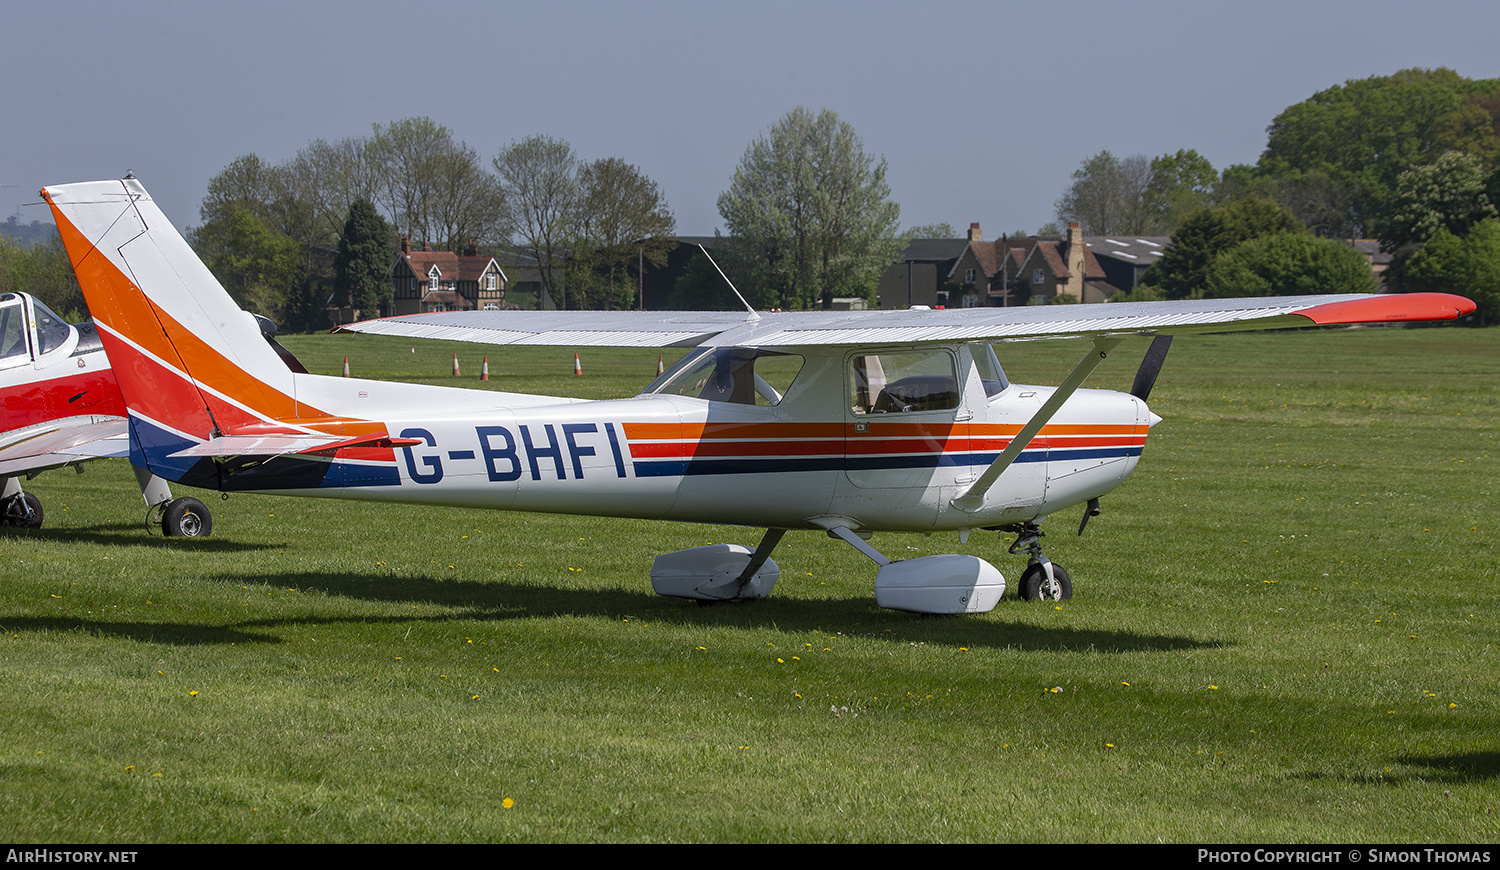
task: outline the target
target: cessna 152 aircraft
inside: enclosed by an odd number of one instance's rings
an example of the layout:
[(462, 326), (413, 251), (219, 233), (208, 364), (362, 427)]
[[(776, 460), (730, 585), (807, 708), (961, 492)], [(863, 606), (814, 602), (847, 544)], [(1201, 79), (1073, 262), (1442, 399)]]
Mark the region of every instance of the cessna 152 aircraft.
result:
[[(1072, 580), (1041, 551), (1039, 522), (1051, 513), (1085, 504), (1089, 512), (1134, 470), (1155, 417), (1144, 404), (1172, 334), (1328, 324), (1454, 319), (1475, 309), (1472, 301), (1445, 294), (1239, 299), (992, 309), (781, 313), (493, 312), (398, 317), (356, 325), (356, 331), (528, 345), (692, 347), (680, 361), (633, 399), (590, 401), (317, 376), (291, 371), (261, 338), (252, 316), (238, 309), (133, 177), (43, 188), (119, 379), (129, 414), (132, 461), (168, 481), (213, 489), (757, 526), (766, 530), (758, 546), (704, 546), (658, 556), (650, 573), (659, 594), (709, 601), (764, 597), (780, 574), (769, 554), (788, 530), (815, 530), (842, 539), (878, 564), (876, 599), (881, 606), (933, 614), (991, 610), (1005, 590), (1002, 575), (984, 559), (953, 553), (892, 562), (866, 540), (880, 531), (1012, 531), (1030, 560), (1019, 584), (1022, 598), (1066, 598)], [(1086, 336), (1092, 346), (1070, 376), (1056, 389), (1010, 384), (995, 359), (992, 342)], [(1078, 388), (1094, 367), (1127, 335), (1157, 336), (1131, 394)]]
[[(42, 526), (43, 512), (39, 499), (22, 489), (21, 476), (31, 478), (44, 471), (69, 466), (82, 473), (82, 463), (96, 458), (128, 456), (126, 408), (94, 324), (69, 325), (29, 293), (0, 293), (0, 433), (0, 526), (35, 528)], [(211, 527), (211, 516), (199, 500), (190, 498), (173, 499), (167, 482), (140, 467), (134, 467), (143, 497), (166, 535), (207, 536)]]

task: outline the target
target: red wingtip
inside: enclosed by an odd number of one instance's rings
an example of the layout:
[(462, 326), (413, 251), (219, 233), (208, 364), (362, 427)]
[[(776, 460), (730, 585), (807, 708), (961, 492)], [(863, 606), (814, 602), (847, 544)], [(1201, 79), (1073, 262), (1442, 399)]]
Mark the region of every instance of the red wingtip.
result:
[(1320, 325), (1330, 325), (1379, 322), (1410, 322), (1452, 320), (1476, 311), (1477, 305), (1472, 300), (1452, 294), (1423, 292), (1425, 293), (1385, 294), (1348, 301), (1315, 306), (1297, 313)]

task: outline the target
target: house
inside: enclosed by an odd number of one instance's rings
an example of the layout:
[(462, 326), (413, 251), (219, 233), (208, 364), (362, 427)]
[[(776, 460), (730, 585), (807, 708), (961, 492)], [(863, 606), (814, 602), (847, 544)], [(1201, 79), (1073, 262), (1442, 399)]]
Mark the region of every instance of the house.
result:
[(971, 223), (963, 251), (954, 261), (947, 279), (951, 289), (948, 299), (940, 302), (953, 307), (1009, 306), (1050, 302), (1061, 296), (1084, 302), (1105, 302), (1118, 291), (1096, 249), (1084, 240), (1079, 225), (1073, 222), (1066, 237), (1007, 237), (986, 243), (978, 223)]
[(1036, 239), (1004, 237), (993, 242), (985, 242), (979, 223), (972, 222), (967, 232), (966, 245), (961, 255), (953, 262), (947, 280), (951, 291), (942, 303), (950, 307), (980, 307), (1024, 304), (1024, 299), (1015, 294), (1019, 263)]
[(1088, 236), (1083, 240), (1095, 256), (1103, 270), (1107, 283), (1122, 292), (1132, 292), (1141, 282), (1146, 270), (1157, 261), (1171, 244), (1170, 236)]
[(480, 254), (472, 241), (461, 255), (448, 251), (431, 251), (424, 242), (421, 250), (412, 250), (408, 239), (404, 237), (392, 267), (394, 298), (391, 314), (396, 315), (435, 311), (498, 310), (505, 307), (506, 276), (494, 257)]
[(953, 288), (949, 286), (956, 262), (968, 250), (968, 242), (962, 239), (910, 239), (903, 250), (882, 275), (877, 286), (877, 305), (883, 308), (908, 308), (914, 305), (925, 305), (931, 307), (948, 304), (948, 298)]
[(1380, 284), (1380, 292), (1386, 292), (1386, 274), (1392, 262), (1393, 258), (1391, 254), (1382, 250), (1380, 241), (1372, 239), (1359, 239), (1355, 240), (1341, 240), (1345, 244), (1355, 249), (1364, 255), (1373, 275)]

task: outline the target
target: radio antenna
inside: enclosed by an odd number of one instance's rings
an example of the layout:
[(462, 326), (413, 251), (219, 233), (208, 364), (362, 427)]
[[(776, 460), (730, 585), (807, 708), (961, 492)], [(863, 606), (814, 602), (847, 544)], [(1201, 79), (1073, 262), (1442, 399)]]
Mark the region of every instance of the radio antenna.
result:
[(701, 243), (698, 246), (729, 286), (736, 296), (746, 308), (749, 313), (749, 320), (752, 322), (760, 321), (761, 317), (749, 304), (740, 293), (732, 282), (723, 271)]

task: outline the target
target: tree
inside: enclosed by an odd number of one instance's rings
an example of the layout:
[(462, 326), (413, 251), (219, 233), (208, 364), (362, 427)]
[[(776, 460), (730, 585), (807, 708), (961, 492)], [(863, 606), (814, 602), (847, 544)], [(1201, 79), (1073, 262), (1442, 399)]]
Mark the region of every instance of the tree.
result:
[(377, 124), (365, 152), (382, 183), (376, 197), (387, 210), (401, 234), (457, 252), (477, 238), (497, 238), (506, 228), (503, 196), (495, 178), (485, 171), (476, 152), (462, 142), (455, 142), (449, 129), (425, 117), (400, 120), (385, 126)]
[(1301, 225), (1287, 209), (1269, 200), (1257, 197), (1244, 197), (1216, 207), (1195, 212), (1184, 219), (1173, 236), (1173, 243), (1147, 271), (1142, 279), (1172, 300), (1202, 295), (1209, 269), (1217, 257), (1247, 240), (1276, 233), (1303, 231)]
[(901, 237), (905, 239), (957, 239), (963, 237), (952, 225), (946, 222), (912, 226), (902, 233)]
[(719, 196), (718, 207), (740, 258), (750, 269), (750, 287), (741, 288), (758, 297), (771, 296), (784, 308), (831, 307), (834, 296), (872, 296), (880, 274), (901, 249), (898, 233), (899, 205), (890, 200), (886, 161), (867, 154), (854, 128), (827, 108), (816, 114), (800, 106), (783, 117), (767, 134), (751, 143), (735, 171), (730, 188)]
[(1220, 177), (1209, 161), (1193, 149), (1189, 149), (1153, 158), (1150, 164), (1150, 179), (1144, 196), (1146, 209), (1156, 234), (1171, 234), (1185, 216), (1210, 205)]
[(1209, 161), (1193, 150), (1184, 150), (1150, 159), (1140, 155), (1119, 159), (1106, 150), (1085, 160), (1072, 176), (1073, 182), (1056, 204), (1059, 223), (1079, 222), (1085, 233), (1093, 235), (1127, 234), (1134, 235), (1169, 235), (1185, 215), (1209, 205), (1219, 177)]
[(1474, 299), (1479, 306), (1477, 314), (1481, 322), (1491, 323), (1500, 321), (1500, 219), (1489, 218), (1474, 225), (1466, 237), (1460, 237), (1444, 228), (1438, 229), (1422, 248), (1411, 257), (1404, 274), (1405, 289), (1417, 290), (1460, 293)]
[(1469, 154), (1450, 152), (1439, 157), (1435, 163), (1411, 167), (1399, 176), (1395, 199), (1381, 239), (1382, 250), (1395, 251), (1404, 246), (1424, 243), (1441, 228), (1455, 235), (1464, 237), (1475, 223), (1498, 216), (1496, 210), (1485, 194), (1486, 173), (1479, 159)]
[(1143, 155), (1136, 155), (1122, 160), (1105, 150), (1083, 161), (1082, 165), (1072, 173), (1072, 183), (1055, 205), (1058, 222), (1065, 225), (1076, 220), (1087, 235), (1127, 234), (1152, 234), (1156, 227), (1151, 222), (1145, 199), (1151, 184), (1151, 164)]
[[(1464, 149), (1478, 154), (1493, 153), (1498, 143), (1490, 108), (1500, 109), (1494, 98), (1500, 91), (1500, 80), (1470, 81), (1447, 69), (1407, 69), (1393, 75), (1353, 81), (1324, 90), (1280, 113), (1268, 129), (1268, 144), (1257, 166), (1262, 175), (1277, 178), (1297, 178), (1314, 172), (1350, 194), (1349, 213), (1354, 232), (1384, 237), (1400, 174), (1414, 165), (1433, 163), (1444, 151)], [(1488, 130), (1481, 116), (1489, 116)]]
[(544, 292), (564, 308), (570, 307), (566, 288), (560, 285), (561, 263), (571, 251), (578, 237), (578, 159), (569, 143), (543, 135), (538, 135), (513, 143), (501, 151), (492, 161), (504, 195), (513, 211), (513, 217), (522, 247), (535, 258)]
[(658, 185), (636, 167), (616, 158), (606, 158), (581, 166), (578, 177), (578, 231), (581, 241), (575, 253), (580, 265), (601, 279), (598, 292), (580, 296), (580, 308), (635, 308), (638, 284), (626, 280), (632, 268), (641, 269), (646, 262), (657, 268), (664, 265), (675, 242), (675, 222)]
[(216, 218), (194, 232), (193, 247), (239, 306), (278, 321), (288, 291), (302, 273), (301, 251), (295, 242), (278, 231), (266, 220), (242, 205), (229, 204)]
[(334, 293), (340, 301), (345, 300), (365, 318), (388, 314), (393, 298), (392, 271), (392, 230), (369, 201), (361, 198), (352, 203), (342, 231), (335, 263)]
[(1338, 241), (1318, 238), (1302, 232), (1282, 232), (1245, 241), (1216, 259), (1208, 269), (1202, 295), (1206, 298), (1303, 295), (1334, 293), (1372, 293), (1379, 287), (1363, 254)]
[(266, 163), (253, 152), (237, 158), (212, 178), (200, 207), (200, 219), (206, 224), (226, 218), (231, 209), (237, 208), (245, 210), (267, 221), (271, 219), (278, 186), (275, 167)]
[(54, 228), (44, 241), (28, 245), (20, 243), (8, 237), (0, 236), (0, 292), (22, 292), (30, 294), (70, 322), (77, 322), (87, 318), (87, 309), (67, 252)]

